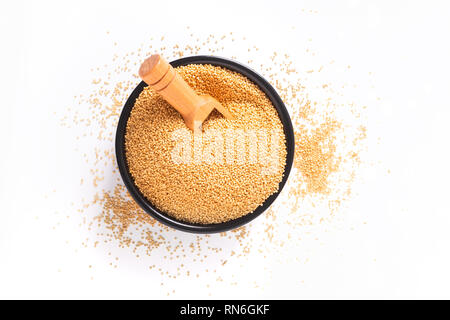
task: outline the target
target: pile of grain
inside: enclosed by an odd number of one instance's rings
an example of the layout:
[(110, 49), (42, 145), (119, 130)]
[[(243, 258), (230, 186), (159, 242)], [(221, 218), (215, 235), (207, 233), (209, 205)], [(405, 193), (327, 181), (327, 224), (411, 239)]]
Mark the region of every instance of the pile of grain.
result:
[[(320, 53), (307, 47), (308, 56), (317, 60), (315, 64), (292, 58), (284, 52), (269, 52), (249, 43), (249, 39), (231, 33), (206, 35), (198, 38), (195, 32), (180, 33), (183, 42), (174, 44), (158, 38), (151, 38), (133, 51), (127, 52), (117, 51), (109, 63), (92, 69), (93, 77), (91, 90), (75, 96), (76, 106), (72, 105), (55, 112), (62, 126), (74, 134), (74, 148), (87, 167), (88, 172), (80, 177), (82, 188), (88, 195), (80, 201), (73, 193), (71, 206), (64, 215), (56, 215), (54, 229), (59, 230), (65, 223), (71, 229), (80, 222), (80, 236), (88, 232), (92, 235), (81, 243), (81, 248), (96, 249), (99, 256), (103, 253), (111, 268), (147, 268), (149, 278), (160, 284), (159, 290), (171, 296), (179, 281), (194, 281), (199, 290), (203, 289), (211, 295), (210, 288), (267, 288), (265, 284), (272, 276), (272, 266), (280, 263), (301, 265), (309, 263), (312, 242), (324, 245), (329, 237), (328, 232), (337, 228), (342, 231), (342, 221), (346, 219), (347, 202), (355, 195), (354, 180), (360, 179), (361, 169), (370, 164), (365, 156), (368, 141), (366, 128), (369, 109), (361, 99), (355, 100), (351, 88), (363, 85), (364, 79), (358, 75), (359, 83), (343, 83), (335, 78), (336, 70), (344, 70), (347, 75), (354, 72), (335, 61), (324, 59)], [(140, 63), (153, 52), (159, 52), (170, 61), (179, 57), (206, 53), (229, 57), (248, 64), (263, 75), (276, 89), (290, 112), (296, 138), (296, 151), (293, 169), (281, 197), (258, 221), (263, 228), (246, 226), (216, 235), (189, 235), (160, 224), (142, 210), (128, 194), (117, 169), (114, 147), (114, 138), (121, 109), (131, 92), (140, 82), (139, 76), (132, 73), (138, 70)], [(241, 271), (255, 257), (267, 258), (269, 263), (264, 263), (264, 281), (254, 272), (236, 274), (234, 266), (239, 266)], [(117, 250), (124, 250), (136, 255), (137, 261), (119, 258)], [(67, 249), (77, 252), (80, 248), (77, 242), (66, 241)], [(297, 254), (284, 255), (289, 246), (297, 249)]]
[[(252, 212), (271, 195), (276, 192), (282, 179), (286, 160), (285, 138), (282, 124), (275, 109), (265, 94), (253, 83), (242, 75), (223, 68), (210, 65), (190, 65), (177, 68), (177, 72), (200, 94), (209, 94), (221, 102), (234, 116), (234, 120), (227, 120), (214, 111), (203, 125), (203, 133), (197, 136), (186, 127), (181, 116), (160, 96), (148, 87), (141, 93), (135, 104), (128, 121), (125, 139), (127, 163), (136, 184), (144, 196), (156, 207), (180, 220), (196, 223), (219, 223), (238, 218)], [(174, 162), (173, 153), (181, 141), (174, 140), (174, 133), (183, 136), (189, 145), (184, 147), (189, 151), (190, 161)], [(224, 148), (217, 149), (212, 160), (206, 161), (205, 157), (220, 137)], [(197, 154), (199, 137), (203, 143), (200, 148), (200, 159)], [(237, 152), (238, 145), (245, 149), (244, 153)], [(252, 152), (251, 144), (255, 145), (257, 157)]]

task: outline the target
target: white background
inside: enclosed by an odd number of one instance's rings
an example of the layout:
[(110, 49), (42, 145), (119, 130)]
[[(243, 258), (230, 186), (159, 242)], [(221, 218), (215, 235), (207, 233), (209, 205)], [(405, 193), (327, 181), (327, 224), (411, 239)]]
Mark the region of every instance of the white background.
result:
[[(9, 1), (0, 3), (0, 89), (1, 93), (0, 218), (0, 298), (434, 298), (450, 298), (450, 242), (449, 167), (450, 65), (450, 7), (447, 1), (209, 1)], [(73, 96), (88, 91), (92, 80), (90, 70), (111, 59), (112, 52), (132, 50), (154, 35), (186, 42), (186, 25), (196, 34), (226, 33), (231, 31), (245, 36), (264, 51), (287, 50), (306, 71), (305, 48), (310, 45), (326, 60), (335, 60), (340, 66), (352, 65), (352, 81), (367, 84), (370, 71), (374, 94), (380, 103), (370, 105), (368, 151), (374, 165), (364, 172), (364, 183), (358, 186), (359, 192), (342, 219), (345, 226), (321, 237), (324, 245), (310, 246), (308, 242), (277, 253), (281, 256), (308, 255), (308, 263), (298, 266), (263, 260), (271, 270), (271, 278), (261, 271), (261, 261), (250, 257), (243, 268), (238, 262), (221, 269), (222, 275), (237, 279), (249, 269), (259, 289), (239, 281), (237, 285), (205, 286), (205, 277), (164, 281), (166, 285), (161, 288), (159, 273), (144, 272), (125, 250), (114, 252), (122, 261), (118, 269), (110, 268), (105, 251), (79, 245), (86, 237), (72, 220), (55, 231), (55, 210), (69, 216), (77, 214), (71, 204), (91, 192), (80, 187), (79, 180), (85, 169), (73, 147), (75, 132), (61, 127), (55, 114), (74, 103)], [(368, 91), (357, 91), (363, 101)], [(82, 152), (90, 152), (88, 144)]]

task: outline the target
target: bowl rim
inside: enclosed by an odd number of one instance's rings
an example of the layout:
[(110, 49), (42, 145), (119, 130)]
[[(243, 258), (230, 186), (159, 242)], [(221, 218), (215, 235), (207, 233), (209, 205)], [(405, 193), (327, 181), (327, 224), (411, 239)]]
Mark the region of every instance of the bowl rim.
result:
[(286, 149), (287, 151), (283, 177), (277, 192), (271, 195), (258, 207), (252, 212), (239, 218), (222, 223), (210, 224), (203, 224), (191, 223), (179, 220), (159, 210), (143, 195), (135, 184), (132, 176), (128, 168), (128, 164), (126, 160), (125, 141), (126, 125), (137, 98), (147, 84), (143, 81), (136, 87), (128, 98), (122, 110), (119, 120), (116, 132), (115, 147), (117, 164), (123, 181), (129, 193), (136, 202), (144, 211), (163, 224), (178, 230), (194, 233), (199, 233), (203, 234), (225, 232), (242, 226), (248, 223), (260, 215), (269, 208), (281, 192), (286, 183), (292, 167), (295, 148), (295, 141), (292, 123), (288, 111), (279, 95), (269, 82), (256, 72), (250, 68), (238, 62), (223, 57), (203, 55), (197, 55), (180, 58), (169, 63), (175, 68), (181, 66), (192, 64), (208, 64), (225, 68), (229, 70), (237, 72), (245, 76), (257, 85), (267, 96), (271, 101), (276, 110), (281, 121), (284, 129)]

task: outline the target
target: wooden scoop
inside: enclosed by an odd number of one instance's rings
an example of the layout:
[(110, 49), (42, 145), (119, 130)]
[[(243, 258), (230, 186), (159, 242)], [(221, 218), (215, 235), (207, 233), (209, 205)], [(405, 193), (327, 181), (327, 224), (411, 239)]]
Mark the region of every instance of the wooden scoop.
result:
[(181, 114), (186, 124), (192, 131), (200, 128), (202, 124), (213, 110), (215, 107), (226, 119), (232, 119), (232, 114), (215, 99), (208, 95), (198, 95), (182, 78), (168, 62), (158, 54), (155, 54), (146, 59), (142, 64), (139, 71), (139, 75), (143, 81), (155, 90), (171, 105)]

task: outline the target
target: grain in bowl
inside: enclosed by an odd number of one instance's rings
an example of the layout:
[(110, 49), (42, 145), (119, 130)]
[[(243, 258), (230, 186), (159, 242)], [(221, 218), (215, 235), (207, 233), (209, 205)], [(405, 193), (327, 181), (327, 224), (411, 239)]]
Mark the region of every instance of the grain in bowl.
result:
[(282, 179), (286, 162), (286, 147), (283, 126), (276, 110), (264, 92), (255, 84), (241, 74), (221, 67), (205, 64), (190, 64), (175, 69), (189, 85), (200, 94), (208, 94), (214, 97), (232, 113), (234, 120), (224, 119), (216, 110), (212, 113), (199, 131), (193, 132), (187, 128), (180, 114), (149, 86), (143, 89), (135, 103), (127, 122), (125, 137), (125, 151), (128, 168), (138, 189), (155, 207), (180, 221), (202, 224), (223, 223), (243, 216), (252, 212), (271, 195), (277, 192)]

